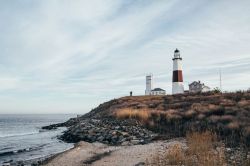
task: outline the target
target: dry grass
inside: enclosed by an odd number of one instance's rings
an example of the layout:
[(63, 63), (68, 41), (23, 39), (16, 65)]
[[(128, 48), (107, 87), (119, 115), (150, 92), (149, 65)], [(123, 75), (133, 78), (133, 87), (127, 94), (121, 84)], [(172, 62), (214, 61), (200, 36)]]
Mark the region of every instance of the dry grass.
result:
[(223, 138), (229, 146), (239, 146), (239, 144), (246, 144), (249, 148), (250, 143), (248, 134), (245, 134), (245, 128), (250, 125), (250, 92), (224, 93), (217, 94), (210, 92), (206, 93), (198, 94), (192, 94), (157, 96), (137, 96), (118, 98), (102, 104), (98, 107), (90, 112), (88, 115), (90, 117), (98, 114), (98, 117), (115, 117), (119, 119), (132, 119), (139, 120), (147, 128), (155, 132), (171, 137), (185, 136), (188, 131), (198, 131), (211, 130), (217, 133), (220, 138)]
[(182, 117), (177, 110), (172, 109), (165, 111), (158, 110), (142, 109), (132, 109), (126, 108), (124, 109), (120, 109), (118, 110), (114, 113), (117, 118), (120, 119), (136, 119), (140, 121), (149, 124), (152, 120), (154, 123), (159, 123), (161, 120), (168, 121), (180, 119), (182, 119)]
[(197, 117), (198, 120), (203, 120), (206, 116), (205, 115), (201, 113), (201, 115), (200, 113)]
[(216, 115), (213, 115), (209, 117), (209, 120), (214, 123), (216, 123), (220, 120), (220, 116)]
[(152, 161), (148, 165), (162, 166), (169, 165), (175, 165), (196, 166), (221, 166), (226, 165), (225, 158), (224, 149), (223, 147), (217, 148), (215, 148), (218, 143), (216, 137), (216, 135), (211, 133), (212, 132), (205, 131), (207, 132), (200, 133), (194, 132), (196, 133), (191, 133), (186, 135), (188, 149), (184, 150), (179, 144), (176, 144), (172, 146), (167, 150), (166, 151), (165, 155), (161, 156), (158, 153), (157, 155), (153, 157)]
[(225, 123), (230, 122), (231, 122), (236, 118), (234, 116), (230, 115), (224, 115), (220, 117), (220, 121)]
[(197, 113), (197, 112), (191, 109), (185, 112), (185, 117), (190, 118), (194, 117)]
[(151, 112), (147, 110), (129, 109), (125, 108), (127, 109), (121, 109), (115, 112), (116, 117), (120, 119), (124, 119), (133, 118), (143, 121), (143, 122), (148, 121), (149, 117), (151, 116)]
[(183, 150), (180, 144), (174, 144), (174, 145), (170, 147), (167, 153), (166, 158), (167, 162), (169, 163), (166, 164), (175, 165), (181, 165), (185, 163), (185, 155)]
[(231, 123), (227, 124), (227, 128), (231, 129), (232, 130), (240, 129), (239, 128), (239, 123), (235, 121), (232, 121), (234, 122), (229, 122)]
[(250, 101), (248, 100), (242, 100), (238, 102), (238, 105), (241, 107), (250, 105)]
[(186, 136), (187, 141), (189, 149), (188, 153), (189, 152), (191, 154), (196, 154), (201, 152), (202, 153), (208, 151), (213, 148), (213, 143), (214, 143), (216, 139), (216, 135), (215, 135), (208, 131), (201, 133), (196, 132), (192, 133), (188, 133)]
[(189, 165), (195, 165), (210, 166), (225, 165), (225, 156), (224, 152), (223, 147), (218, 148), (218, 150), (215, 150), (216, 144), (218, 144), (216, 135), (208, 131), (201, 133), (194, 132), (196, 133), (191, 133), (186, 135), (187, 141), (188, 149), (186, 152), (186, 158), (189, 160), (186, 160), (186, 164)]

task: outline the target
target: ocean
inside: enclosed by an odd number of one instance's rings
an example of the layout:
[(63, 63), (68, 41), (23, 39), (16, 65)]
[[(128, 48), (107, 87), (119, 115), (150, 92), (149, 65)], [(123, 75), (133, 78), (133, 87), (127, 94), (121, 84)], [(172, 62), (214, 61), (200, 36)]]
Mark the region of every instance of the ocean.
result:
[(70, 118), (75, 117), (77, 115), (69, 114), (66, 115), (62, 114), (51, 114), (47, 115), (43, 114), (41, 115), (25, 114), (21, 115), (13, 114), (0, 114), (0, 164), (1, 166), (4, 162), (13, 160), (14, 163), (20, 161), (27, 161), (35, 159), (41, 158), (55, 154), (64, 151), (73, 147), (73, 144), (65, 143), (57, 139), (57, 136), (67, 129), (65, 128), (59, 128), (55, 130), (42, 130), (41, 127), (44, 126), (57, 123), (64, 122)]

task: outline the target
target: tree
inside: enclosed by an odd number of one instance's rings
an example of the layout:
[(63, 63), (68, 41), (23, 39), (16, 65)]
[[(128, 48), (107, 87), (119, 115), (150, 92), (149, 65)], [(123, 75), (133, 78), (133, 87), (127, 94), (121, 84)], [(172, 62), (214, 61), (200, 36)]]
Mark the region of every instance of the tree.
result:
[(213, 93), (222, 93), (221, 89), (217, 87), (216, 88), (215, 87), (213, 91), (215, 92)]

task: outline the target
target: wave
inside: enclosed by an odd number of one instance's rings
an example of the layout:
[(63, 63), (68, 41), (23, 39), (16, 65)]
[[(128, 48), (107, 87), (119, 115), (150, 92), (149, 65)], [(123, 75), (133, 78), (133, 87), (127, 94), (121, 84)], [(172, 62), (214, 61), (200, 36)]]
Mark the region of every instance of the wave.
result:
[(13, 147), (7, 147), (0, 149), (0, 153), (2, 151), (10, 150), (8, 149), (13, 149)]
[[(35, 128), (38, 130), (36, 131), (24, 133), (9, 134), (6, 134), (0, 135), (0, 138), (14, 137), (19, 136), (33, 135), (46, 132), (52, 132), (49, 130), (43, 129), (40, 127)], [(55, 130), (52, 131), (63, 131), (67, 128), (65, 127), (59, 127)]]
[(41, 133), (39, 132), (41, 131), (37, 131), (33, 132), (23, 133), (14, 134), (10, 134), (0, 135), (0, 138), (12, 137), (21, 136), (32, 135)]
[(20, 153), (33, 151), (42, 149), (43, 147), (47, 145), (48, 144), (43, 144), (38, 146), (32, 147), (30, 147), (21, 149), (17, 149), (8, 151), (0, 152), (0, 156), (7, 156), (16, 154)]

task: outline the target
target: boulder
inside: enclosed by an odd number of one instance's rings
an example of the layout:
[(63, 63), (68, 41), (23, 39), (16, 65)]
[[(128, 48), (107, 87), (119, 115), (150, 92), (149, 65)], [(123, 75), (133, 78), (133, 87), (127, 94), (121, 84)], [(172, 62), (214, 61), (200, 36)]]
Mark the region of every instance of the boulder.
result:
[(101, 142), (105, 139), (104, 138), (103, 136), (99, 136), (97, 139), (97, 141)]
[(136, 139), (134, 139), (130, 141), (133, 145), (136, 145), (140, 143), (140, 140)]
[(72, 142), (74, 143), (79, 141), (96, 142), (96, 141), (101, 142), (107, 144), (118, 145), (120, 144), (127, 145), (130, 140), (131, 144), (131, 145), (136, 144), (142, 144), (149, 143), (156, 135), (150, 131), (144, 128), (138, 124), (133, 123), (135, 122), (130, 122), (130, 120), (122, 120), (122, 121), (115, 119), (104, 119), (98, 120), (90, 119), (86, 119), (75, 125), (70, 127), (60, 138), (61, 139), (67, 142)]
[(126, 146), (130, 145), (130, 142), (128, 141), (123, 142), (121, 144), (122, 146)]

